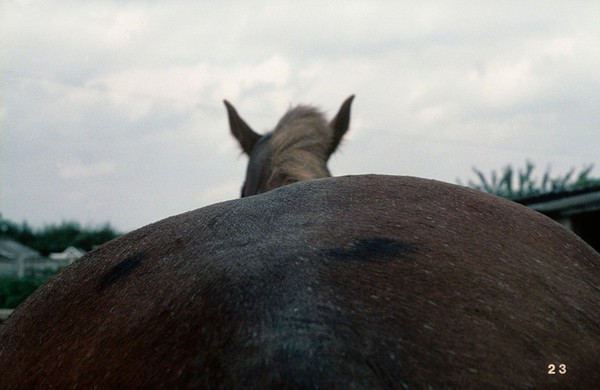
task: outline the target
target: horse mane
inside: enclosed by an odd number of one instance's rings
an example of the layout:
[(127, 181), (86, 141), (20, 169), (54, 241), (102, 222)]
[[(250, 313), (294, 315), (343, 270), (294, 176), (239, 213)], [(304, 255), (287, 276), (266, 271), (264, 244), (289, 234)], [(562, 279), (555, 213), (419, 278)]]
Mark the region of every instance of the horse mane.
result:
[[(296, 162), (302, 155), (302, 161), (303, 165), (310, 164), (310, 160), (320, 160), (321, 164), (325, 164), (328, 158), (327, 151), (333, 139), (333, 132), (324, 116), (322, 112), (315, 107), (300, 105), (289, 110), (281, 119), (273, 131), (270, 143), (272, 154), (271, 160), (274, 165), (283, 165), (292, 161)], [(311, 155), (317, 157), (317, 159), (313, 158), (303, 160)]]

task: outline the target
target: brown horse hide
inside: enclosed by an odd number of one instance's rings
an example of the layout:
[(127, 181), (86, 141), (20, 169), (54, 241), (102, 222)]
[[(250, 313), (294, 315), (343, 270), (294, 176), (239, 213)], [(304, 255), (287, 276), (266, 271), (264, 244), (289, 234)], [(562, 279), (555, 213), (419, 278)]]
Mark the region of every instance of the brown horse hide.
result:
[(13, 313), (0, 332), (0, 389), (135, 388), (309, 388), (334, 389), (426, 388), (589, 389), (600, 384), (600, 255), (571, 233), (544, 216), (512, 202), (462, 187), (418, 178), (368, 175), (319, 179), (291, 184), (260, 195), (220, 203), (159, 221), (114, 240), (83, 257), (46, 283)]

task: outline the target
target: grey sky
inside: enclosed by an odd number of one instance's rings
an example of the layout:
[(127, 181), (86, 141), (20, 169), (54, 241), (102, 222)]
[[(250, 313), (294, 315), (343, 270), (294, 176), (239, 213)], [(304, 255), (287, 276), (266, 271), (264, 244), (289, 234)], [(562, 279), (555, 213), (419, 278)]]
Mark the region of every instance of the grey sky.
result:
[(270, 130), (291, 104), (308, 103), (321, 107), (330, 117), (348, 95), (355, 94), (350, 132), (329, 164), (334, 175), (380, 173), (426, 177), (451, 182), (473, 178), (473, 165), (487, 172), (511, 164), (521, 167), (527, 158), (536, 163), (540, 174), (549, 164), (557, 175), (591, 162), (598, 164), (600, 144), (600, 3), (596, 1), (518, 1), (510, 2), (453, 1), (415, 2), (381, 1), (226, 1), (214, 2), (202, 1), (6, 1), (2, 5), (2, 121), (0, 211), (4, 217), (38, 226), (72, 219), (89, 225), (110, 222), (123, 232), (168, 216), (239, 196), (246, 160), (230, 135), (223, 100), (229, 99), (255, 131)]

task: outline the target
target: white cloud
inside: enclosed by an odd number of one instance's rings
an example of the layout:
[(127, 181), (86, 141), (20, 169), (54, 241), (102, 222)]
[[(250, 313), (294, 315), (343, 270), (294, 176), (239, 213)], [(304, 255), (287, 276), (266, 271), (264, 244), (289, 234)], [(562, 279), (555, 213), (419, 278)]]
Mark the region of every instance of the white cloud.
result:
[[(229, 99), (257, 132), (272, 128), (290, 104), (305, 103), (319, 105), (331, 117), (349, 94), (356, 93), (350, 133), (332, 162), (333, 173), (381, 172), (431, 177), (449, 181), (470, 176), (470, 166), (493, 169), (530, 158), (541, 165), (552, 162), (557, 172), (597, 160), (597, 133), (600, 78), (600, 27), (595, 16), (600, 10), (597, 2), (560, 3), (511, 1), (500, 4), (462, 2), (307, 1), (301, 2), (109, 2), (5, 2), (1, 37), (6, 70), (3, 115), (3, 215), (53, 222), (67, 214), (100, 220), (113, 219), (116, 225), (131, 228), (177, 212), (238, 195), (246, 163), (230, 134), (222, 99)], [(68, 207), (52, 208), (62, 199), (73, 199)], [(39, 200), (44, 193), (55, 202)]]
[(146, 17), (142, 14), (140, 9), (132, 10), (127, 10), (117, 12), (111, 24), (106, 31), (106, 37), (108, 41), (119, 46), (124, 46), (131, 41), (134, 36), (138, 36), (148, 31), (148, 22)]
[(86, 164), (79, 162), (73, 162), (69, 163), (61, 162), (57, 162), (57, 168), (59, 172), (59, 176), (64, 179), (77, 179), (90, 178), (96, 176), (101, 176), (111, 174), (116, 171), (116, 164), (113, 162), (102, 161), (98, 162)]
[(181, 113), (191, 110), (200, 105), (219, 103), (224, 97), (234, 100), (239, 98), (242, 93), (255, 90), (285, 87), (289, 79), (290, 66), (282, 57), (275, 55), (260, 62), (252, 64), (229, 65), (225, 67), (202, 63), (188, 66), (175, 66), (164, 68), (135, 68), (91, 78), (82, 88), (73, 89), (72, 93), (82, 102), (89, 102), (88, 98), (93, 96), (97, 100), (106, 99), (116, 109), (122, 111), (129, 120), (134, 121), (148, 115), (159, 105), (167, 106), (171, 109)]

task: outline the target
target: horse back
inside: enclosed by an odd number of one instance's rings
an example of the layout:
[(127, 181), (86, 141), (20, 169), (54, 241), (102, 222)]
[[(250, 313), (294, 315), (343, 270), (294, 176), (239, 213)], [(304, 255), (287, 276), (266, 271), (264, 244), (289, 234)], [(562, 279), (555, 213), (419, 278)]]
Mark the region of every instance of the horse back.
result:
[[(9, 319), (0, 333), (0, 388), (73, 387), (238, 387), (354, 388), (467, 387), (545, 388), (551, 386), (585, 388), (600, 381), (600, 256), (578, 238), (544, 216), (511, 202), (461, 187), (424, 179), (370, 175), (322, 179), (289, 185), (264, 194), (217, 204), (162, 220), (121, 237), (88, 254), (41, 287)], [(556, 374), (548, 374), (552, 364)]]

